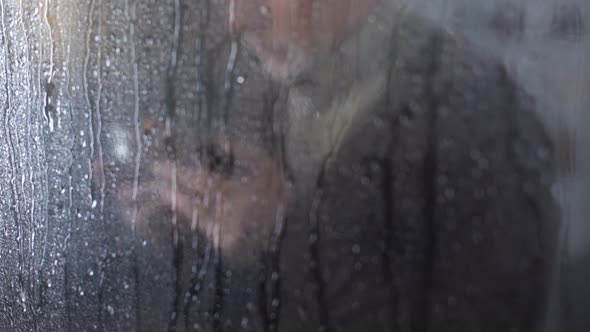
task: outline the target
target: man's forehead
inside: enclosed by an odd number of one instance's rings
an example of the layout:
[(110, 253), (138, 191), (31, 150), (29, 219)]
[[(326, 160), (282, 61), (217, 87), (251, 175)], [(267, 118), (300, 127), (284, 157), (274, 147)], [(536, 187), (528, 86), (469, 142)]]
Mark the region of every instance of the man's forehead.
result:
[(231, 0), (236, 10), (247, 11), (254, 11), (258, 12), (266, 10), (279, 9), (283, 10), (288, 9), (292, 9), (295, 11), (300, 8), (305, 7), (317, 9), (330, 9), (335, 8), (340, 10), (336, 12), (328, 12), (325, 14), (337, 14), (347, 10), (354, 12), (359, 9), (366, 8), (372, 7), (388, 0)]

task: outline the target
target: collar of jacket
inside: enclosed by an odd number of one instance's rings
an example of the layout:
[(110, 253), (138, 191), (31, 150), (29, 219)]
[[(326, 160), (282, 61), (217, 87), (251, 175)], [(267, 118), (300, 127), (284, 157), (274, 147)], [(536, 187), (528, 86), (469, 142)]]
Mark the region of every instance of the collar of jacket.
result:
[[(311, 83), (294, 86), (289, 91), (287, 124), (289, 141), (307, 146), (309, 151), (297, 157), (317, 159), (317, 163), (325, 160), (329, 163), (331, 158), (339, 149), (343, 140), (352, 124), (371, 110), (386, 93), (388, 77), (395, 59), (393, 50), (398, 23), (402, 21), (404, 10), (394, 6), (394, 1), (385, 0), (386, 4), (370, 16), (364, 26), (338, 48), (334, 55), (318, 63), (314, 68)], [(292, 147), (295, 152), (300, 149)]]
[(292, 86), (287, 92), (284, 125), (287, 162), (294, 178), (304, 182), (315, 178), (323, 166), (328, 166), (342, 145), (353, 124), (373, 110), (378, 102), (387, 95), (388, 76), (397, 60), (393, 52), (398, 23), (402, 20), (401, 10), (388, 8), (389, 13), (382, 9), (369, 18), (364, 26), (359, 31), (340, 46), (333, 56), (317, 66), (314, 71), (315, 83)]

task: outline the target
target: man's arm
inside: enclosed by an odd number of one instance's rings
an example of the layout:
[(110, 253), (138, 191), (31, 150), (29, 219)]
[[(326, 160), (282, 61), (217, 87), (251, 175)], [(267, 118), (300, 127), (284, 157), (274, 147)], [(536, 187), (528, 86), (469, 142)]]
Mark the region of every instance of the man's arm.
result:
[(341, 330), (353, 330), (362, 326), (385, 330), (416, 331), (533, 331), (541, 313), (555, 256), (558, 225), (558, 210), (550, 194), (552, 159), (550, 143), (532, 109), (532, 103), (518, 88), (496, 60), (487, 57), (444, 34), (428, 32), (425, 25), (403, 27), (396, 62), (392, 68), (388, 96), (381, 101), (376, 109), (352, 125), (319, 187), (321, 194), (321, 208), (310, 212), (319, 225), (318, 256), (321, 273), (322, 294), (330, 324)]
[(555, 258), (558, 229), (558, 210), (550, 192), (552, 182), (553, 160), (550, 142), (533, 110), (533, 103), (508, 76), (502, 65), (464, 44), (441, 34), (433, 36), (429, 45), (432, 56), (423, 88), (424, 95), (425, 155), (423, 162), (425, 200), (430, 207), (424, 216), (429, 235), (426, 255), (431, 257), (430, 284), (428, 328), (432, 331), (455, 331), (459, 330), (482, 331), (534, 331), (539, 321), (549, 285), (549, 278)]

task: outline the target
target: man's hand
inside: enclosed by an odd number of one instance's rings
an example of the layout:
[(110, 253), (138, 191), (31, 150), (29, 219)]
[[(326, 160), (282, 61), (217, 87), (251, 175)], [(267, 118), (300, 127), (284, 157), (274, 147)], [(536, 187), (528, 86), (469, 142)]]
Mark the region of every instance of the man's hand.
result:
[[(139, 232), (148, 218), (156, 216), (163, 210), (171, 214), (171, 223), (189, 222), (191, 231), (198, 231), (207, 236), (214, 245), (225, 251), (232, 251), (238, 249), (241, 243), (256, 244), (258, 248), (265, 247), (276, 223), (282, 223), (282, 217), (286, 202), (286, 182), (281, 167), (264, 151), (256, 147), (237, 143), (232, 145), (236, 171), (229, 175), (211, 171), (204, 165), (187, 165), (177, 161), (158, 161), (151, 164), (147, 175), (141, 175), (137, 185), (130, 183), (123, 186), (119, 193), (124, 221)], [(184, 224), (181, 229), (188, 228)]]

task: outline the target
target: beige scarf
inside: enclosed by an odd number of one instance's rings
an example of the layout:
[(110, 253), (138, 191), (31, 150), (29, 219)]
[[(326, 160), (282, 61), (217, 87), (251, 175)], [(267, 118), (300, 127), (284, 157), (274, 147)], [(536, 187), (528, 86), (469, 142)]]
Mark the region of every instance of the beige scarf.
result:
[(292, 168), (296, 168), (295, 173), (302, 172), (304, 177), (316, 175), (324, 159), (329, 163), (341, 146), (352, 125), (370, 111), (386, 93), (388, 75), (395, 57), (391, 47), (397, 32), (395, 23), (400, 23), (403, 11), (393, 5), (393, 1), (388, 1), (389, 5), (382, 5), (389, 10), (380, 10), (378, 15), (369, 16), (366, 24), (352, 37), (345, 42), (332, 57), (317, 66), (317, 74), (319, 85), (313, 87), (301, 86), (291, 88), (288, 99), (287, 129), (287, 159)]

